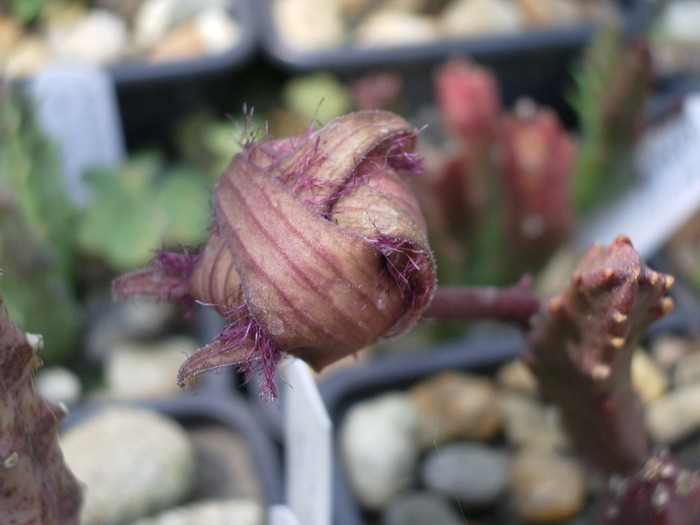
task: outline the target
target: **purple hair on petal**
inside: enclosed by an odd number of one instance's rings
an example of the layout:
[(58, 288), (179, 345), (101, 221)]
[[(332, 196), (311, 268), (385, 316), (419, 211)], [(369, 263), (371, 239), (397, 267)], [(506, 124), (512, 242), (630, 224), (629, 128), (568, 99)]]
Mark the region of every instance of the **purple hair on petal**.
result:
[(431, 293), (431, 287), (423, 285), (423, 269), (429, 257), (428, 253), (415, 247), (410, 241), (381, 236), (368, 240), (384, 255), (386, 262), (386, 270), (392, 278), (398, 287), (407, 307), (412, 308), (423, 303), (427, 294)]
[(384, 158), (392, 168), (417, 174), (423, 172), (423, 164), (422, 160), (415, 151), (413, 145), (418, 134), (410, 134), (397, 137), (388, 142), (386, 148), (382, 151), (380, 156)]
[(246, 304), (242, 304), (231, 311), (227, 318), (235, 318), (218, 335), (216, 339), (221, 345), (221, 353), (226, 352), (253, 342), (253, 346), (246, 359), (236, 364), (238, 371), (244, 374), (245, 382), (250, 381), (256, 374), (261, 373), (260, 395), (267, 401), (277, 398), (278, 393), (275, 382), (277, 367), (282, 355), (250, 312)]
[(114, 280), (112, 287), (114, 296), (118, 298), (124, 298), (134, 296), (149, 296), (183, 304), (187, 307), (187, 313), (191, 312), (195, 302), (189, 292), (190, 279), (198, 256), (187, 252), (181, 253), (176, 253), (163, 250), (157, 250), (156, 255), (148, 268), (123, 275)]

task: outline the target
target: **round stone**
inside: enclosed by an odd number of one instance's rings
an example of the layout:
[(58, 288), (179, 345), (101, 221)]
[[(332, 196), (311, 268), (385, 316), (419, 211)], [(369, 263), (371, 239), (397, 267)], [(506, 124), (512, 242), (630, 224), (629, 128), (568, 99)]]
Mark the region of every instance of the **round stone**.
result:
[(67, 465), (86, 487), (81, 524), (86, 525), (116, 525), (165, 509), (182, 500), (190, 490), (195, 476), (195, 456), (185, 430), (175, 421), (151, 410), (140, 408), (114, 406), (104, 408), (100, 412), (68, 429), (59, 439)]
[(424, 525), (430, 523), (445, 525), (464, 525), (464, 521), (451, 500), (441, 495), (426, 491), (416, 491), (402, 494), (389, 504), (382, 514), (382, 525)]
[(700, 382), (691, 385), (679, 388), (668, 393), (649, 405), (646, 414), (646, 427), (655, 443), (668, 445), (676, 443), (694, 432), (700, 428)]
[(476, 443), (462, 442), (447, 445), (429, 454), (422, 466), (422, 481), (427, 488), (439, 494), (456, 499), (466, 508), (484, 507), (494, 504), (506, 490), (509, 475), (510, 459), (508, 454), (502, 450)]
[(691, 385), (694, 383), (700, 383), (700, 351), (696, 350), (681, 356), (673, 371), (673, 384), (677, 387), (681, 387)]
[(572, 518), (584, 509), (586, 494), (586, 479), (582, 467), (574, 460), (555, 452), (538, 449), (523, 449), (513, 458), (511, 472), (510, 492), (511, 502), (515, 512), (521, 519), (529, 523), (559, 523)]
[(451, 371), (443, 373), (419, 383), (410, 390), (409, 397), (413, 405), (421, 416), (419, 422), (419, 438), (422, 449), (426, 449), (441, 444), (460, 439), (483, 441), (490, 441), (501, 429), (501, 411), (497, 390), (489, 378), (464, 373)]
[(339, 444), (349, 483), (360, 505), (364, 508), (371, 510), (381, 509), (398, 494), (413, 483), (418, 459), (418, 450), (415, 437), (418, 416), (405, 395), (401, 393), (388, 393), (368, 401), (358, 403), (350, 409), (339, 431)]
[(570, 446), (567, 437), (562, 427), (559, 413), (554, 406), (548, 405), (534, 398), (509, 391), (502, 391), (501, 396), (501, 404), (503, 411), (503, 424), (505, 437), (509, 443), (515, 447), (531, 446), (552, 449), (566, 450)]
[(631, 366), (632, 379), (634, 388), (646, 405), (657, 399), (667, 391), (669, 382), (666, 373), (661, 366), (654, 361), (645, 350), (639, 349), (633, 354)]
[(40, 394), (49, 401), (56, 404), (62, 403), (68, 406), (74, 405), (80, 400), (82, 393), (82, 385), (78, 376), (72, 371), (63, 367), (56, 366), (39, 370), (36, 375), (35, 380), (36, 387)]
[(524, 362), (520, 359), (515, 359), (500, 367), (496, 374), (496, 378), (499, 384), (505, 388), (516, 392), (532, 396), (537, 396), (539, 389), (538, 381), (532, 372)]
[(160, 397), (179, 393), (180, 390), (175, 379), (185, 357), (193, 353), (199, 346), (195, 339), (185, 336), (173, 336), (149, 343), (125, 342), (115, 344), (105, 364), (105, 380), (109, 396), (132, 399)]

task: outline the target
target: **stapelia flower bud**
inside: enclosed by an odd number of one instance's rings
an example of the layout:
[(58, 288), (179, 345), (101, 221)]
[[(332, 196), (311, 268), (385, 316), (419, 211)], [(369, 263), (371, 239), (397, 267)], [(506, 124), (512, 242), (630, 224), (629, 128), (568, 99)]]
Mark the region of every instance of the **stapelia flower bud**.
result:
[(299, 357), (317, 370), (386, 336), (397, 336), (410, 328), (430, 302), (435, 284), (435, 266), (426, 238), (426, 228), (415, 197), (402, 180), (406, 172), (419, 168), (414, 153), (416, 131), (407, 122), (390, 112), (376, 111), (348, 114), (299, 138), (249, 143), (243, 153), (236, 155), (214, 188), (213, 224), (207, 241), (196, 255), (161, 252), (150, 268), (118, 278), (114, 284), (115, 296), (150, 295), (203, 303), (214, 307), (229, 323), (215, 340), (185, 360), (177, 380), (182, 384), (199, 372), (235, 363), (248, 372), (261, 368), (264, 374), (263, 391), (276, 395), (273, 380), (278, 359), (285, 353)]

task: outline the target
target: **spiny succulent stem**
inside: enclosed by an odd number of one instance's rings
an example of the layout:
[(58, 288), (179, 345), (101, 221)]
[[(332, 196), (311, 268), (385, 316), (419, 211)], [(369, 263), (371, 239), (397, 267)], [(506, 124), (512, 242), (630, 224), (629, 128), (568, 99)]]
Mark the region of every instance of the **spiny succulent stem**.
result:
[(58, 425), (67, 413), (65, 407), (51, 403), (38, 394), (34, 386), (33, 373), (41, 361), (35, 353), (42, 348), (42, 337), (24, 333), (14, 326), (0, 297), (0, 397), (3, 401), (0, 407), (0, 420), (2, 424), (0, 450), (0, 523), (56, 525), (78, 525), (82, 494), (79, 483), (65, 464), (58, 442)]

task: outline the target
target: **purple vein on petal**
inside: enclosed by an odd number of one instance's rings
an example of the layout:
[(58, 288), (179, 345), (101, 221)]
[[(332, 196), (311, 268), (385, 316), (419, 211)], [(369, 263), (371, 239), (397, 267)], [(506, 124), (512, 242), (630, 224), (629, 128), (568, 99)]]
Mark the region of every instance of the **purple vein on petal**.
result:
[[(315, 254), (317, 258), (324, 260), (324, 266), (341, 280), (345, 279), (346, 269), (329, 253), (322, 251), (308, 237), (306, 232), (286, 215), (283, 211), (275, 207), (270, 200), (270, 196), (260, 190), (255, 194), (257, 207), (267, 210), (266, 221), (275, 224), (284, 224), (294, 232), (288, 236), (303, 245), (303, 250), (310, 254)], [(305, 311), (286, 295), (284, 288), (273, 275), (268, 275), (268, 285), (276, 290), (279, 298), (301, 323), (312, 327), (334, 344), (341, 344), (340, 340), (312, 315)], [(326, 297), (327, 292), (309, 275), (307, 270), (289, 253), (285, 250), (281, 250), (277, 253), (284, 261), (284, 265), (288, 270), (284, 279), (293, 279), (304, 288), (322, 298)], [(247, 217), (251, 224), (250, 228), (263, 238), (258, 241), (270, 245), (279, 243), (279, 237), (266, 226), (259, 214), (249, 213)], [(240, 188), (229, 179), (223, 179), (219, 183), (226, 186), (228, 190), (238, 195), (237, 200), (251, 210), (255, 208), (246, 200), (252, 196), (250, 191), (246, 194), (242, 194)], [(251, 273), (260, 275), (268, 272), (248, 252), (243, 244), (236, 247), (240, 256), (246, 255), (249, 264), (256, 268)], [(343, 318), (346, 325), (352, 323), (353, 319), (351, 314), (342, 310), (334, 309), (334, 314)]]

